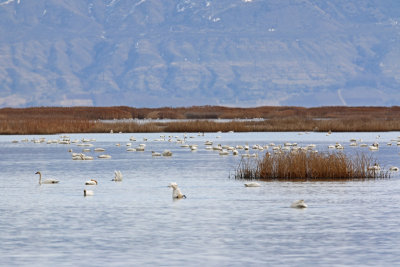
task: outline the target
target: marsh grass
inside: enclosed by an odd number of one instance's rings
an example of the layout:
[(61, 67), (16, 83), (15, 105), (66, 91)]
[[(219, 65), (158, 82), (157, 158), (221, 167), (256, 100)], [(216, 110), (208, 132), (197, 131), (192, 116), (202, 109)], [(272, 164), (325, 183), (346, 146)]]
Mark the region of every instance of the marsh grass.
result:
[(235, 171), (234, 178), (239, 179), (279, 180), (354, 180), (386, 178), (390, 177), (389, 172), (385, 171), (379, 171), (369, 170), (368, 167), (373, 166), (376, 162), (370, 157), (363, 154), (357, 154), (353, 156), (348, 156), (342, 153), (313, 153), (301, 151), (302, 152), (272, 153), (274, 154), (267, 153), (262, 159), (242, 159)]
[[(283, 107), (232, 108), (216, 106), (197, 106), (185, 108), (157, 108), (153, 109), (145, 108), (141, 109), (121, 106), (121, 107), (43, 107), (17, 109), (11, 108), (0, 109), (0, 134), (53, 134), (65, 132), (78, 133), (103, 133), (112, 131), (117, 132), (209, 132), (221, 131), (254, 132), (300, 131), (339, 132), (357, 132), (400, 131), (400, 107), (323, 107), (317, 108)], [(162, 120), (156, 122), (138, 123), (131, 121), (123, 122), (118, 119), (134, 119), (191, 119), (191, 120), (163, 122)], [(234, 119), (250, 119), (252, 118), (264, 118), (260, 121), (240, 121)], [(218, 122), (211, 119), (232, 119), (232, 122)], [(113, 120), (117, 122), (106, 123), (102, 120)]]

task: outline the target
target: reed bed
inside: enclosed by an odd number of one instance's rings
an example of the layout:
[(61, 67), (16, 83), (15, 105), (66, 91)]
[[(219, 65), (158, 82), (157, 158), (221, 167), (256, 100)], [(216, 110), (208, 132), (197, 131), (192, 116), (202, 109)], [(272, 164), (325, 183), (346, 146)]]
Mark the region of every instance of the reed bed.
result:
[[(117, 132), (211, 132), (221, 131), (254, 132), (300, 131), (337, 132), (357, 132), (400, 131), (400, 107), (326, 107), (316, 108), (282, 107), (233, 108), (213, 106), (201, 106), (199, 107), (177, 108), (139, 109), (127, 107), (72, 107), (66, 108), (44, 107), (20, 109), (6, 108), (0, 109), (0, 134), (52, 134), (65, 132), (86, 133), (98, 132), (103, 133), (112, 131)], [(161, 120), (156, 122), (138, 123), (132, 121), (105, 123), (101, 120), (122, 119), (133, 119), (131, 118), (146, 119), (192, 119), (189, 121), (185, 120), (181, 121), (165, 122)], [(236, 119), (262, 118), (265, 120), (255, 121), (237, 120)], [(212, 119), (220, 119), (229, 118), (232, 122), (218, 122)]]
[(386, 171), (376, 171), (368, 167), (376, 164), (372, 158), (363, 154), (357, 154), (350, 157), (343, 153), (319, 153), (300, 151), (301, 152), (273, 153), (267, 153), (262, 159), (242, 159), (235, 171), (234, 178), (239, 179), (280, 180), (359, 180), (366, 179), (389, 178), (390, 174)]
[(52, 134), (69, 132), (72, 133), (104, 133), (112, 131), (129, 133), (142, 132), (214, 132), (221, 131), (226, 132), (230, 131), (241, 132), (268, 132), (287, 131), (348, 132), (359, 132), (400, 131), (400, 119), (396, 120), (376, 120), (342, 119), (336, 119), (318, 120), (305, 118), (293, 117), (278, 119), (274, 119), (256, 122), (252, 121), (244, 121), (218, 122), (210, 120), (179, 121), (173, 122), (164, 122), (160, 121), (156, 122), (139, 123), (133, 122), (116, 122), (108, 123), (96, 120), (50, 117), (34, 117), (30, 118), (14, 118), (0, 119), (0, 134)]
[(0, 134), (44, 134), (67, 133), (87, 133), (88, 129), (92, 129), (95, 124), (94, 122), (86, 120), (82, 120), (66, 119), (62, 120), (53, 118), (49, 119), (13, 119), (15, 120), (8, 119), (4, 120), (0, 120)]

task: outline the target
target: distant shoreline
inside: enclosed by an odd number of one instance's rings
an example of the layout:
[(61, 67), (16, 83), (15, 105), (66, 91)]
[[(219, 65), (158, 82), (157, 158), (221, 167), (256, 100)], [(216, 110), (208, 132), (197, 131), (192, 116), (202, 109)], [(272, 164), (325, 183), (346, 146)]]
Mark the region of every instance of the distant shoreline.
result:
[(68, 133), (92, 133), (123, 132), (205, 132), (225, 131), (248, 132), (308, 131), (327, 132), (369, 132), (400, 131), (400, 106), (386, 107), (344, 107), (340, 106), (308, 108), (300, 107), (280, 107), (268, 106), (249, 108), (237, 108), (217, 106), (169, 107), (157, 108), (136, 108), (124, 106), (114, 107), (44, 107), (22, 108), (0, 108), (0, 134), (45, 134)]

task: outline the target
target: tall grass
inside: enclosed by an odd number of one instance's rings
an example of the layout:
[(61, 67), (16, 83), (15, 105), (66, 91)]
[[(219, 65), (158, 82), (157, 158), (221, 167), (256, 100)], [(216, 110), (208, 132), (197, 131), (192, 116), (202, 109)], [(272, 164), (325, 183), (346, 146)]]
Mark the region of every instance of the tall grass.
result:
[(376, 163), (372, 158), (362, 154), (357, 154), (351, 157), (341, 153), (313, 153), (301, 151), (300, 152), (274, 153), (273, 154), (267, 153), (262, 159), (243, 159), (239, 164), (235, 172), (235, 178), (240, 179), (280, 180), (342, 180), (365, 179), (387, 178), (391, 177), (387, 171), (375, 171), (368, 168)]
[[(44, 107), (20, 109), (6, 108), (0, 109), (0, 134), (48, 134), (64, 132), (107, 132), (111, 130), (117, 132), (205, 132), (226, 131), (245, 132), (288, 131), (353, 132), (360, 131), (364, 132), (379, 131), (400, 131), (400, 107), (322, 107), (316, 108), (284, 107), (233, 108), (214, 106), (204, 106), (181, 108), (157, 108), (153, 109), (145, 108), (139, 108), (123, 107), (72, 107), (66, 108)], [(131, 119), (129, 118), (178, 119), (197, 119), (192, 121), (164, 122), (160, 121), (144, 123), (126, 122), (104, 123), (100, 120), (121, 119)], [(256, 118), (264, 118), (264, 121), (245, 121), (219, 122), (211, 120), (202, 120), (211, 118), (226, 118), (233, 119)]]

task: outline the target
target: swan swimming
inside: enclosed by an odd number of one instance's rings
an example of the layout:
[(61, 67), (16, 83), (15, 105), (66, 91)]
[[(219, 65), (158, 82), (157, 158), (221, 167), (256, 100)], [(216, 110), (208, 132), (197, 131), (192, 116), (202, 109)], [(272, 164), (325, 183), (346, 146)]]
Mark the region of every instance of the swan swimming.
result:
[(94, 194), (95, 193), (91, 190), (86, 190), (85, 188), (84, 193), (85, 198), (87, 196), (93, 196)]
[(182, 198), (186, 198), (186, 196), (182, 194), (179, 188), (178, 187), (177, 183), (173, 182), (171, 183), (170, 183), (169, 187), (173, 188), (172, 197), (174, 198), (178, 198), (178, 199)]
[(305, 204), (304, 200), (296, 200), (298, 201), (293, 202), (290, 207), (293, 208), (306, 208), (308, 207), (306, 203)]
[(153, 151), (152, 152), (152, 156), (155, 157), (161, 156), (161, 153)]
[(42, 176), (40, 171), (38, 171), (34, 174), (39, 174), (39, 182), (40, 186), (42, 184), (52, 184), (59, 183), (59, 180), (53, 179), (47, 179), (42, 181)]
[(114, 180), (113, 178), (112, 181), (117, 181), (115, 182), (120, 181), (121, 181), (123, 180), (121, 171), (119, 171), (115, 170), (114, 174), (115, 174)]
[(394, 166), (390, 168), (390, 171), (396, 172), (399, 171), (399, 168)]
[(244, 184), (246, 188), (247, 187), (260, 187), (260, 184), (256, 182), (249, 182), (251, 183), (246, 183)]
[(106, 159), (110, 159), (111, 157), (111, 155), (106, 154), (102, 154), (97, 157), (99, 158)]
[(92, 179), (90, 180), (85, 182), (85, 185), (97, 185), (98, 184), (97, 180)]

